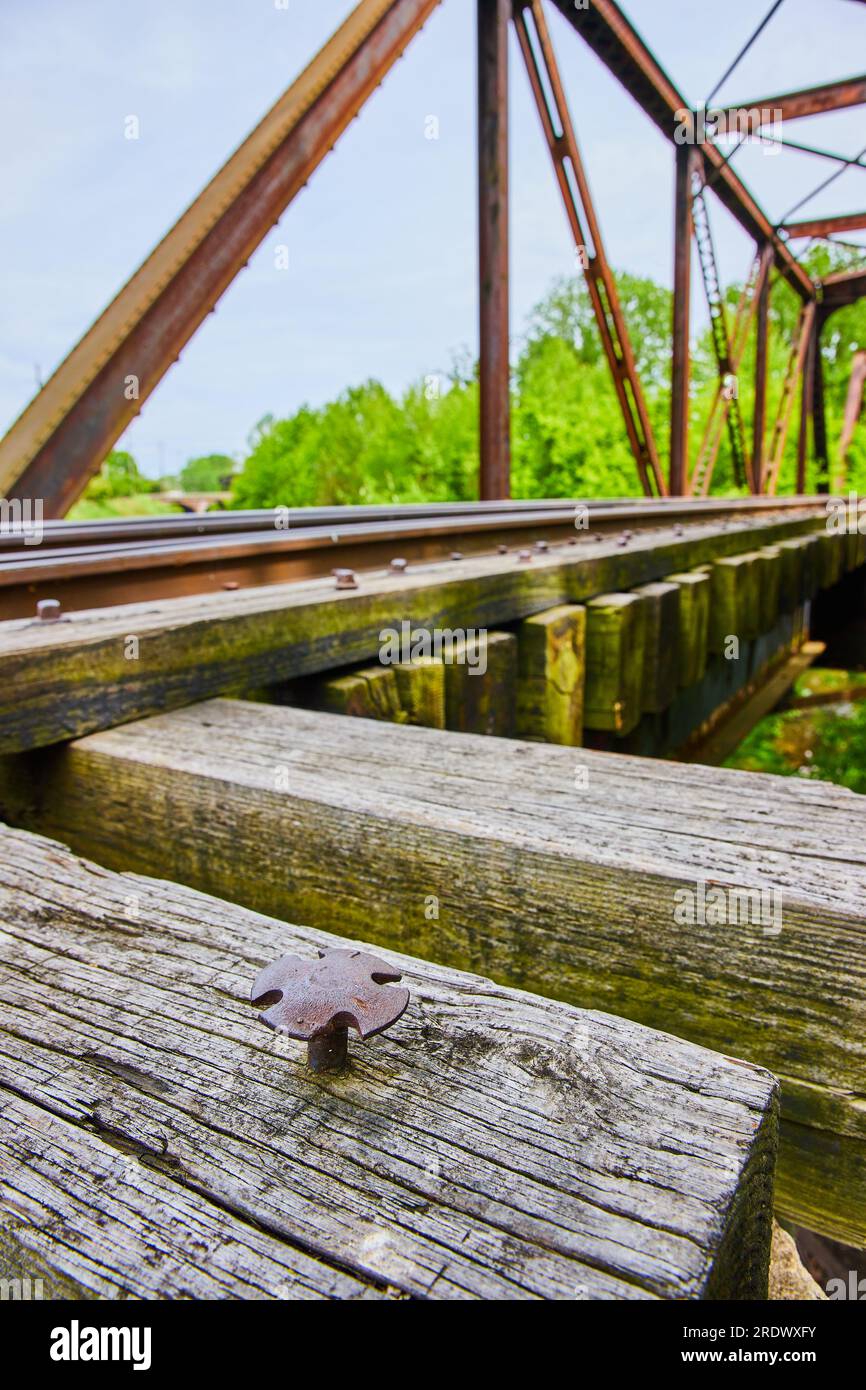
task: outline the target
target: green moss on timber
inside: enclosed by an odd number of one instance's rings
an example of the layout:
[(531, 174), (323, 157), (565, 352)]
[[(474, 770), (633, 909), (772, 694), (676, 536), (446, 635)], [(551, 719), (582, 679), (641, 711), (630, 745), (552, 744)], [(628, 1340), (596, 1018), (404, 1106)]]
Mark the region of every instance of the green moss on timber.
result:
[(678, 657), (680, 586), (671, 582), (653, 581), (634, 590), (644, 601), (644, 661), (641, 702), (643, 711), (650, 713), (660, 713), (670, 705), (676, 694), (678, 675)]
[(445, 707), (446, 727), (450, 730), (507, 737), (514, 736), (516, 729), (517, 641), (512, 633), (488, 632), (481, 634), (470, 642), (459, 642), (443, 650), (445, 673)]
[(561, 605), (544, 613), (532, 616), (521, 623), (518, 632), (517, 730), (519, 736), (567, 746), (579, 746), (582, 742), (585, 666), (585, 642), (586, 610), (579, 605)]
[(445, 667), (440, 659), (422, 657), (407, 663), (403, 663), (393, 666), (400, 702), (409, 723), (421, 726), (441, 729), (445, 727)]
[(612, 593), (592, 598), (586, 606), (586, 675), (584, 720), (586, 727), (626, 735), (635, 728), (641, 716), (645, 637), (645, 600), (637, 593)]
[(667, 582), (676, 583), (680, 588), (678, 658), (678, 677), (680, 686), (690, 686), (702, 679), (706, 669), (708, 646), (710, 599), (710, 579), (708, 574), (697, 570), (666, 575)]
[(380, 666), (365, 669), (340, 677), (331, 678), (322, 682), (319, 703), (321, 708), (334, 713), (400, 723), (407, 722), (407, 715), (401, 706), (396, 676), (393, 668)]

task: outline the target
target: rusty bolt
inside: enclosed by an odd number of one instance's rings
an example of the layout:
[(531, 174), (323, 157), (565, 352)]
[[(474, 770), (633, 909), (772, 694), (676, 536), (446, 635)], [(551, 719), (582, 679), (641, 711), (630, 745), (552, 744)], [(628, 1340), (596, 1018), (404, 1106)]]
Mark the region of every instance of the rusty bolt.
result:
[(59, 620), (62, 612), (60, 601), (53, 599), (43, 599), (38, 601), (36, 607), (38, 620), (45, 622), (51, 622)]
[(506, 554), (508, 550), (507, 544), (500, 544), (496, 547), (499, 554)]
[(458, 561), (463, 559), (463, 553), (458, 551), (454, 551), (450, 553), (449, 558), (452, 561)]
[(521, 549), (518, 554), (518, 561), (522, 563), (527, 563), (531, 562), (532, 556), (532, 552), (527, 549)]
[(336, 587), (338, 590), (343, 589), (356, 589), (358, 585), (354, 570), (342, 568), (336, 568), (332, 572), (336, 580)]
[(222, 588), (227, 591), (236, 591), (239, 587), (238, 581), (226, 581), (222, 583)]
[(383, 960), (364, 951), (341, 948), (318, 952), (317, 961), (287, 955), (265, 967), (258, 975), (251, 990), (251, 1003), (268, 1005), (261, 1015), (264, 1022), (275, 1031), (308, 1043), (308, 1066), (315, 1071), (343, 1070), (347, 1063), (348, 1027), (356, 1028), (362, 1040), (384, 1031), (401, 1017), (410, 1001), (408, 988), (393, 989), (383, 987), (402, 978), (400, 972)]
[(675, 534), (679, 535), (683, 534), (683, 528), (682, 524), (677, 523), (674, 527)]
[(389, 567), (390, 573), (401, 574), (406, 571), (408, 561), (404, 558), (394, 558), (390, 562)]
[(540, 539), (535, 542), (534, 549), (538, 552), (544, 552), (549, 549), (549, 545), (546, 540)]

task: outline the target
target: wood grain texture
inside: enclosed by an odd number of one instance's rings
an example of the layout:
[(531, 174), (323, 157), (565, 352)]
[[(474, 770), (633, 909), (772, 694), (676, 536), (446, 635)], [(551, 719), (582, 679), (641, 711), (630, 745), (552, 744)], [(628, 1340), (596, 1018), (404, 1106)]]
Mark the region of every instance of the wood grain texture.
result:
[(0, 835), (0, 916), (6, 949), (0, 971), (0, 1065), (3, 1124), (0, 1151), (6, 1210), (0, 1249), (4, 1269), (45, 1270), (60, 1296), (365, 1297), (394, 1292), (422, 1299), (764, 1297), (769, 1249), (777, 1085), (768, 1073), (619, 1019), (585, 1012), (409, 958), (390, 955), (412, 993), (408, 1011), (392, 1030), (353, 1048), (350, 1068), (338, 1075), (308, 1071), (302, 1046), (263, 1027), (247, 999), (258, 968), (288, 950), (311, 956), (335, 937), (258, 916), (171, 884), (107, 872), (42, 839), (4, 829)]
[[(766, 1066), (783, 1079), (783, 1137), (779, 1183), (779, 1206), (801, 1224), (855, 1244), (866, 1243), (866, 954), (866, 798), (826, 784), (437, 731), (219, 700), (86, 738), (48, 759), (40, 809), (16, 813), (111, 866), (159, 873), (277, 916), (311, 922), (585, 1006), (606, 1009)], [(683, 889), (695, 895), (701, 884), (779, 893), (782, 929), (775, 934), (757, 922), (680, 924), (675, 916)]]
[(0, 753), (22, 751), (222, 693), (233, 694), (377, 658), (382, 628), (400, 629), (403, 620), (427, 628), (495, 628), (563, 603), (578, 603), (595, 594), (628, 588), (721, 556), (815, 530), (816, 518), (807, 512), (755, 524), (693, 525), (681, 536), (669, 528), (636, 534), (626, 549), (592, 537), (533, 556), (531, 565), (520, 565), (514, 557), (483, 556), (416, 567), (400, 576), (377, 572), (361, 575), (359, 590), (337, 592), (327, 579), (79, 612), (51, 625), (23, 619), (0, 623)]
[(579, 605), (561, 605), (523, 621), (518, 630), (517, 731), (519, 736), (567, 746), (581, 746), (583, 731), (586, 609)]
[(638, 592), (599, 595), (586, 604), (586, 668), (584, 702), (584, 723), (588, 729), (614, 732), (618, 735), (628, 735), (639, 723), (642, 710), (647, 600)]

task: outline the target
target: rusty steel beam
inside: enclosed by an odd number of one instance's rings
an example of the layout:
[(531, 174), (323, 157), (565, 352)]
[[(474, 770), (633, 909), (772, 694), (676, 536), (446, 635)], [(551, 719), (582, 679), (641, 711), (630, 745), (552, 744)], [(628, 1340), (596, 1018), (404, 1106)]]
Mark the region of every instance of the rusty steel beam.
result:
[(777, 410), (768, 456), (765, 491), (772, 496), (776, 494), (792, 410), (798, 384), (802, 377), (816, 313), (816, 302), (812, 301), (802, 306), (797, 327), (791, 348), (784, 383)]
[(821, 282), (822, 295), (821, 302), (822, 313), (824, 317), (838, 309), (849, 306), (866, 295), (866, 270), (856, 270), (836, 273), (828, 276)]
[[(628, 91), (667, 138), (676, 143), (678, 130), (691, 112), (686, 101), (613, 0), (594, 0), (585, 8), (575, 8), (572, 0), (551, 1)], [(710, 143), (700, 146), (708, 165), (707, 184), (756, 243), (771, 242), (779, 271), (803, 300), (813, 297), (814, 288), (808, 274), (798, 263), (748, 189), (734, 172), (723, 153)]]
[(206, 316), (438, 4), (440, 0), (363, 0), (184, 214), (52, 376), (0, 443), (0, 495), (42, 499), (45, 517), (62, 517)]
[(816, 311), (810, 325), (807, 339), (802, 378), (797, 459), (797, 473), (796, 490), (798, 494), (804, 493), (806, 485), (806, 473), (809, 449), (809, 427), (813, 420), (814, 378), (814, 357), (817, 343), (818, 315)]
[[(713, 107), (713, 115), (721, 113), (727, 117), (743, 111), (758, 112), (757, 124), (796, 119), (825, 112), (866, 104), (866, 75), (859, 75), (809, 88), (737, 103), (723, 107)], [(766, 121), (761, 120), (761, 113), (766, 113)]]
[[(770, 275), (765, 273), (762, 281), (757, 304), (752, 458), (751, 463), (751, 490), (756, 493), (762, 493), (764, 489), (764, 460), (768, 350)], [(762, 261), (769, 261), (772, 255), (772, 248), (765, 244), (761, 252)]]
[(815, 320), (814, 343), (811, 355), (812, 378), (811, 397), (813, 437), (813, 448), (816, 465), (816, 493), (825, 494), (830, 491), (829, 460), (826, 425), (823, 365), (821, 350), (821, 332), (824, 320), (824, 313), (819, 313)]
[(838, 481), (838, 490), (844, 489), (848, 467), (847, 455), (856, 426), (862, 413), (866, 380), (866, 350), (860, 349), (853, 356), (842, 429), (839, 444), (839, 453), (840, 477)]
[(792, 222), (783, 224), (779, 229), (793, 239), (804, 237), (811, 238), (825, 238), (836, 233), (848, 232), (866, 229), (866, 212), (860, 212)]
[(611, 268), (606, 256), (602, 235), (540, 0), (516, 0), (514, 11), (515, 24), (522, 53), (582, 269), (643, 490), (650, 497), (655, 489), (663, 497), (667, 492), (634, 355)]
[(478, 85), (478, 255), (479, 291), (480, 499), (497, 500), (510, 496), (509, 250), (508, 245), (508, 71), (507, 52), (511, 11), (510, 0), (477, 0)]
[(672, 322), (672, 383), (670, 417), (670, 460), (669, 487), (671, 495), (684, 495), (687, 489), (688, 468), (689, 412), (691, 261), (692, 219), (692, 196), (691, 185), (694, 162), (694, 146), (682, 145), (676, 148), (674, 229), (673, 309)]
[(736, 388), (736, 380), (764, 280), (770, 269), (767, 259), (758, 253), (755, 258), (747, 281), (743, 288), (735, 313), (731, 338), (730, 363), (735, 382), (726, 382), (720, 377), (715, 389), (714, 397), (706, 423), (701, 443), (688, 488), (689, 495), (708, 497), (714, 467), (731, 405), (731, 391)]

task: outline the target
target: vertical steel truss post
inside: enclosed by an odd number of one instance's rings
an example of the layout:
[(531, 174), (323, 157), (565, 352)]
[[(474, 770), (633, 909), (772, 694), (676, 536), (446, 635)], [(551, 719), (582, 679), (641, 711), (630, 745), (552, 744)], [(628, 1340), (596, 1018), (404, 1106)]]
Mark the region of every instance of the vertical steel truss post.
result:
[[(540, 0), (514, 0), (514, 21), (527, 71), (586, 282), (644, 493), (666, 495), (667, 491), (637, 370), (635, 359), (610, 266), (606, 258), (600, 230)], [(592, 244), (587, 244), (584, 221)]]
[[(757, 495), (764, 491), (765, 440), (769, 315), (770, 277), (765, 275), (762, 283), (757, 306), (755, 372), (752, 457), (749, 482), (751, 491)], [(773, 248), (768, 242), (761, 250), (762, 262), (765, 258), (769, 264), (773, 257)]]
[(670, 420), (670, 495), (683, 495), (686, 491), (688, 475), (689, 401), (689, 342), (691, 275), (692, 199), (691, 178), (695, 163), (694, 147), (684, 144), (676, 147), (675, 191), (671, 401)]
[(816, 312), (811, 323), (807, 341), (802, 380), (797, 461), (797, 473), (796, 490), (798, 494), (804, 494), (806, 487), (806, 474), (809, 449), (809, 427), (813, 417), (814, 357), (816, 344), (817, 316)]
[(510, 417), (508, 209), (508, 79), (507, 50), (511, 0), (477, 0), (478, 91), (478, 251), (479, 293), (480, 499), (499, 500), (510, 496)]
[(812, 355), (812, 410), (814, 451), (816, 466), (816, 492), (821, 493), (828, 493), (830, 488), (829, 465), (825, 415), (823, 366), (821, 352), (821, 333), (823, 326), (823, 317), (819, 311), (816, 316), (814, 334), (814, 345)]

